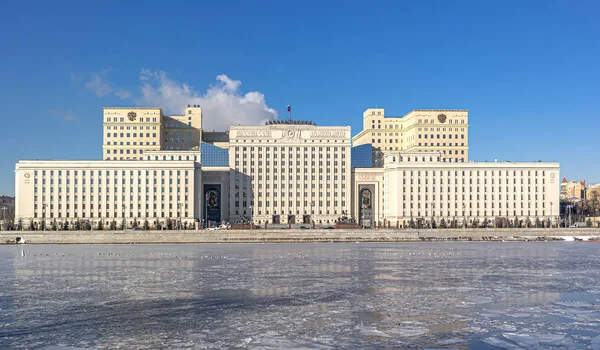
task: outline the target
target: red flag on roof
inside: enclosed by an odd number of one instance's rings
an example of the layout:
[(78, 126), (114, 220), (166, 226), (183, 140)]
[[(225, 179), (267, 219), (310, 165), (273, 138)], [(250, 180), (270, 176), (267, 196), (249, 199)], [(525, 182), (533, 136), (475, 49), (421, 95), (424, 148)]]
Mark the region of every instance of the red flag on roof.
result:
[(287, 105), (287, 112), (291, 112), (291, 105)]

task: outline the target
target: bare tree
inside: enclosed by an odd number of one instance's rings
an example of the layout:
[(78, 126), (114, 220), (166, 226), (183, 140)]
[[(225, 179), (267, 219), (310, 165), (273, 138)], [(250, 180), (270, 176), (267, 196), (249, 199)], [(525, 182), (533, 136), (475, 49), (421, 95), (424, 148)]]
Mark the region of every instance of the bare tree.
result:
[(0, 206), (0, 222), (2, 222), (3, 224), (4, 220), (6, 220), (7, 226), (11, 226), (14, 222), (15, 214), (15, 207), (6, 205), (7, 206), (1, 205)]
[(593, 216), (597, 216), (600, 211), (600, 196), (599, 191), (589, 191), (590, 195), (587, 199), (587, 203), (589, 210), (590, 215)]

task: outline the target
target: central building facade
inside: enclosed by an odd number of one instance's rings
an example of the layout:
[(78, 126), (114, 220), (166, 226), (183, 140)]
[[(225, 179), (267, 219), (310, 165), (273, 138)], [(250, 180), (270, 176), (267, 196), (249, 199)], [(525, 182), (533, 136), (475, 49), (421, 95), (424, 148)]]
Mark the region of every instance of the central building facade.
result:
[(286, 123), (258, 126), (231, 126), (229, 133), (229, 163), (231, 168), (230, 207), (230, 215), (233, 221), (247, 216), (257, 223), (295, 224), (300, 223), (334, 223), (341, 215), (350, 211), (350, 165), (351, 133), (350, 127), (316, 126), (310, 123), (290, 122)]

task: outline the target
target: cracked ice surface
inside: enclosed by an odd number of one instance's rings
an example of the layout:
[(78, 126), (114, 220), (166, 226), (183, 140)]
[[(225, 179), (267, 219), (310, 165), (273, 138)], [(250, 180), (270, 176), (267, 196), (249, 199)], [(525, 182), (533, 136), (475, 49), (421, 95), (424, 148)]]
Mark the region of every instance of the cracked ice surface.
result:
[(146, 349), (167, 348), (190, 349), (219, 348), (269, 349), (296, 348), (384, 348), (557, 349), (600, 348), (600, 256), (597, 245), (576, 243), (477, 243), (352, 244), (297, 244), (127, 245), (0, 246), (0, 349)]

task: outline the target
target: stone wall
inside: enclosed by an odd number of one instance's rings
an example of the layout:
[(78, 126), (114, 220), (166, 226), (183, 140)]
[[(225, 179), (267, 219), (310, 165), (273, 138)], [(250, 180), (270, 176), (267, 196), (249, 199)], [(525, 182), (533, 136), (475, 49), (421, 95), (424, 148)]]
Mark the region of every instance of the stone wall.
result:
[(600, 237), (600, 229), (593, 229), (583, 228), (581, 229), (456, 229), (432, 230), (342, 230), (249, 230), (155, 231), (66, 231), (57, 232), (49, 231), (18, 232), (14, 231), (0, 234), (0, 243), (6, 243), (13, 242), (19, 236), (25, 238), (27, 243), (36, 244), (117, 244), (140, 243), (179, 243), (272, 242), (385, 242), (412, 241), (447, 240), (467, 241), (472, 240), (530, 240), (539, 238), (558, 236), (585, 236)]

